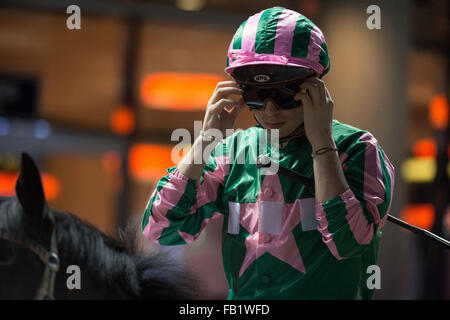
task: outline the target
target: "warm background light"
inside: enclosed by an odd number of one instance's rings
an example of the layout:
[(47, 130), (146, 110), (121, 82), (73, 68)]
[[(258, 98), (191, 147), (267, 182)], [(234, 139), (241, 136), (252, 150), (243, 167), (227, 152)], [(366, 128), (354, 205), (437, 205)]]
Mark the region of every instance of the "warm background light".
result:
[(439, 130), (445, 130), (448, 125), (448, 102), (445, 95), (436, 95), (431, 99), (430, 104), (429, 115), (430, 121), (434, 129)]
[[(407, 158), (403, 163), (401, 167), (401, 172), (405, 181), (412, 183), (423, 183), (432, 182), (435, 177), (437, 168), (436, 166), (437, 146), (435, 140), (431, 139), (421, 139), (416, 141), (412, 147), (412, 151), (413, 157)], [(450, 178), (450, 161), (447, 164), (447, 173)], [(447, 149), (448, 158), (450, 158), (450, 144)]]
[[(431, 157), (435, 158), (437, 155), (437, 146), (435, 140), (431, 139), (420, 139), (413, 145), (412, 152), (413, 156), (416, 157), (424, 158)], [(447, 155), (450, 160), (450, 145), (448, 145), (447, 150)]]
[[(61, 186), (59, 180), (54, 176), (50, 174), (46, 173), (42, 173), (41, 176), (42, 181), (45, 195), (47, 201), (52, 201), (56, 199), (59, 195), (61, 191)], [(15, 196), (15, 187), (18, 176), (18, 172), (0, 172), (0, 195), (3, 196), (10, 197)]]
[(134, 111), (130, 108), (125, 106), (121, 106), (112, 112), (110, 119), (110, 127), (113, 132), (119, 135), (125, 135), (130, 134), (134, 130), (135, 124), (135, 115)]
[(422, 183), (431, 182), (434, 180), (436, 173), (436, 162), (434, 158), (407, 158), (402, 165), (401, 170), (402, 175), (405, 181), (412, 183)]
[(159, 144), (143, 144), (136, 144), (131, 147), (129, 154), (129, 170), (132, 177), (137, 180), (146, 182), (158, 180), (167, 174), (166, 172), (167, 168), (176, 165), (172, 162), (171, 157), (172, 147), (167, 145)]
[(407, 206), (402, 210), (401, 215), (401, 219), (408, 223), (423, 229), (431, 230), (434, 222), (435, 216), (435, 207), (431, 204), (412, 204)]
[(157, 73), (149, 75), (142, 80), (141, 85), (141, 99), (145, 106), (151, 108), (175, 110), (205, 110), (208, 102), (218, 82), (223, 81), (224, 78), (214, 74), (196, 73), (184, 73), (166, 72), (164, 73)]
[(205, 0), (176, 0), (175, 3), (175, 4), (179, 9), (187, 11), (195, 11), (200, 10), (204, 7), (205, 3)]
[(429, 157), (436, 157), (437, 153), (437, 149), (436, 142), (432, 139), (420, 139), (420, 140), (416, 142), (413, 146), (413, 156), (418, 157), (424, 158)]

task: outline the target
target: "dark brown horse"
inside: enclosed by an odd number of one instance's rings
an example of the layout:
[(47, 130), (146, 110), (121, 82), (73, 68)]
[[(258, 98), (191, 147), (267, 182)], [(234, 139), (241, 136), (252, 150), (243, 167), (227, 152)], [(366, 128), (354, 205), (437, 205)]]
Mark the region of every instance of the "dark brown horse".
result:
[(114, 239), (73, 215), (53, 210), (46, 203), (39, 171), (37, 167), (30, 156), (23, 154), (20, 174), (16, 186), (17, 198), (3, 198), (0, 203), (0, 299), (44, 299), (48, 298), (63, 299), (186, 299), (195, 298), (196, 289), (192, 278), (187, 274), (173, 261), (163, 254), (147, 256), (138, 254), (134, 245), (136, 237), (139, 233), (138, 227), (125, 235), (126, 242)]

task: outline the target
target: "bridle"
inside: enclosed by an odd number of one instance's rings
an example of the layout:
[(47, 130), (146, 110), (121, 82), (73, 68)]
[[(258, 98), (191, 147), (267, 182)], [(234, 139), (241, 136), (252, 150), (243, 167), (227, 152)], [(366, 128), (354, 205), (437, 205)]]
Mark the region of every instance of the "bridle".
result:
[(17, 237), (10, 234), (6, 229), (0, 229), (0, 238), (4, 239), (23, 246), (35, 253), (43, 263), (45, 267), (39, 286), (34, 298), (36, 300), (54, 300), (54, 296), (55, 278), (60, 266), (60, 261), (58, 255), (56, 236), (56, 222), (52, 210), (48, 207), (48, 213), (49, 217), (52, 222), (52, 227), (50, 251), (40, 244), (23, 237)]

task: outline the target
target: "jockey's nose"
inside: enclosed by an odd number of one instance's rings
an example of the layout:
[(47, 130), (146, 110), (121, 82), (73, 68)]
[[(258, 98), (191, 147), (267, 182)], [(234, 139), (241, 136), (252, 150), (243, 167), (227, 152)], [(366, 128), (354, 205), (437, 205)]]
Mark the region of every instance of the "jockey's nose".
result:
[(276, 114), (280, 112), (280, 109), (276, 103), (273, 98), (266, 98), (264, 102), (264, 111), (268, 117)]

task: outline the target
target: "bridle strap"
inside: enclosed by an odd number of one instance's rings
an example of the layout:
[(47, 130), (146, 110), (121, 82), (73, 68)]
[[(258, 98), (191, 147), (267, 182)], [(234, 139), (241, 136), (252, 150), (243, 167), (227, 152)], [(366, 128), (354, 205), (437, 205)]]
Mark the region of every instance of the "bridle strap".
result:
[(45, 248), (41, 245), (36, 243), (34, 243), (29, 240), (25, 238), (15, 237), (10, 235), (7, 230), (1, 229), (0, 230), (0, 238), (23, 246), (30, 250), (37, 255), (40, 260), (46, 265), (49, 258), (49, 254)]
[(35, 253), (43, 263), (45, 266), (44, 272), (39, 286), (34, 299), (37, 300), (54, 300), (54, 290), (56, 275), (59, 269), (60, 263), (58, 255), (56, 236), (56, 225), (53, 213), (50, 208), (48, 213), (53, 225), (51, 237), (51, 246), (49, 251), (41, 245), (37, 243), (35, 243), (24, 237), (15, 237), (9, 234), (7, 230), (0, 229), (0, 238), (10, 241), (23, 246)]
[(53, 227), (51, 238), (51, 245), (50, 252), (48, 258), (41, 281), (40, 285), (35, 297), (35, 300), (54, 300), (54, 291), (56, 275), (59, 269), (60, 263), (58, 253), (56, 238), (55, 225)]

